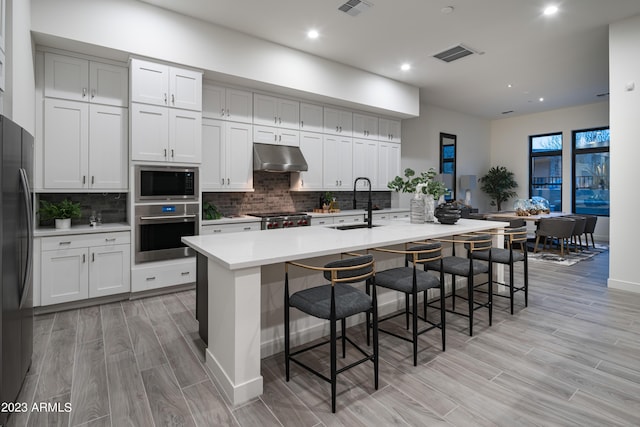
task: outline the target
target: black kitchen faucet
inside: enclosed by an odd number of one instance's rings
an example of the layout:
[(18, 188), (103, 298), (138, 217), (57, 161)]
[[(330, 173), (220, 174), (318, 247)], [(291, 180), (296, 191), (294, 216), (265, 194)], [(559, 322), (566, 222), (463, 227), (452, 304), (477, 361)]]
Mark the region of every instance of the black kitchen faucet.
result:
[(369, 178), (365, 177), (359, 177), (354, 180), (353, 201), (353, 209), (356, 209), (356, 188), (358, 180), (363, 180), (367, 181), (368, 185), (368, 192), (367, 215), (367, 220), (368, 228), (372, 228), (372, 206), (371, 183)]

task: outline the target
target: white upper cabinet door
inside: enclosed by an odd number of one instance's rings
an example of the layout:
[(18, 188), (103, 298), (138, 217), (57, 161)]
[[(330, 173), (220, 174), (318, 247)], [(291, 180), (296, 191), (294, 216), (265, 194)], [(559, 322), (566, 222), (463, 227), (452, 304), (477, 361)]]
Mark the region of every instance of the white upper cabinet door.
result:
[(45, 81), (44, 96), (51, 97), (61, 98), (78, 101), (88, 101), (89, 97), (89, 61), (84, 59), (77, 58), (45, 52)]
[(279, 129), (275, 127), (271, 126), (265, 126), (253, 125), (253, 142), (257, 143), (270, 144), (278, 144), (278, 134)]
[(56, 99), (44, 99), (44, 187), (48, 189), (75, 189), (88, 188), (88, 166), (87, 155), (89, 134), (88, 125), (88, 113), (89, 105), (82, 102), (71, 101)]
[(163, 106), (169, 106), (169, 67), (165, 65), (137, 59), (132, 59), (130, 72), (131, 76), (131, 101)]
[(352, 125), (353, 127), (352, 118), (353, 113), (349, 111), (325, 107), (324, 110), (324, 131), (328, 133), (348, 136), (352, 136)]
[(300, 123), (299, 108), (300, 102), (286, 99), (279, 99), (278, 104), (278, 109), (279, 119), (278, 126), (279, 126), (291, 129), (299, 129)]
[(89, 102), (126, 107), (128, 104), (128, 73), (127, 68), (93, 61), (90, 61), (89, 68), (89, 79), (90, 83)]
[(130, 244), (117, 245), (96, 247), (90, 248), (89, 259), (89, 268), (88, 297), (91, 298), (130, 292), (131, 288), (130, 283)]
[(225, 131), (226, 141), (225, 156), (227, 160), (226, 165), (226, 177), (225, 188), (233, 190), (249, 190), (253, 189), (253, 155), (252, 130), (252, 125), (244, 123), (232, 122), (227, 122)]
[(377, 186), (379, 190), (388, 190), (387, 184), (395, 178), (395, 177), (400, 175), (401, 163), (401, 145), (397, 143), (392, 143), (384, 141), (379, 141), (378, 176)]
[(300, 136), (300, 149), (308, 165), (308, 171), (299, 173), (298, 182), (293, 182), (295, 178), (295, 174), (291, 174), (292, 184), (297, 190), (319, 190), (323, 189), (323, 135), (319, 133), (302, 132)]
[(340, 137), (338, 143), (339, 176), (340, 186), (342, 190), (352, 190), (354, 178), (353, 177), (353, 143), (351, 138)]
[(89, 188), (111, 190), (117, 189), (126, 190), (128, 186), (127, 174), (128, 164), (128, 109), (104, 105), (91, 105), (89, 111), (89, 170), (90, 174), (89, 183)]
[(198, 111), (202, 111), (202, 73), (195, 71), (173, 67), (169, 67), (169, 87), (170, 95), (169, 106), (176, 108)]
[(338, 162), (339, 158), (338, 149), (338, 137), (333, 135), (324, 135), (323, 140), (323, 187), (328, 190), (334, 190), (339, 188), (339, 169)]
[(365, 114), (353, 113), (353, 136), (360, 138), (373, 139), (378, 140), (378, 118), (374, 116), (364, 115)]
[(401, 120), (396, 120), (380, 118), (379, 121), (379, 139), (382, 141), (388, 141), (397, 143), (401, 142)]
[(298, 130), (288, 129), (280, 129), (278, 136), (278, 145), (296, 146), (300, 146), (300, 133)]
[[(378, 142), (373, 140), (359, 139), (353, 138), (353, 178), (354, 180), (359, 177), (367, 177), (371, 182), (371, 189), (376, 189), (377, 187), (378, 150)], [(367, 190), (369, 189), (367, 181), (362, 180), (357, 183), (357, 189)]]
[(315, 104), (300, 103), (300, 130), (304, 131), (313, 132), (324, 132), (323, 107)]
[(219, 190), (224, 186), (226, 177), (222, 174), (225, 166), (225, 153), (224, 149), (225, 137), (225, 121), (202, 118), (202, 160), (200, 168), (200, 187), (202, 191)]
[(283, 127), (293, 129), (299, 129), (300, 112), (299, 109), (300, 103), (297, 101), (279, 98), (261, 94), (254, 94), (253, 98), (254, 104), (254, 115), (253, 120), (254, 124)]
[(226, 88), (226, 120), (248, 123), (252, 123), (253, 117), (253, 104), (252, 100), (253, 96), (252, 92), (231, 88)]
[(174, 109), (169, 109), (169, 161), (184, 163), (201, 163), (202, 134), (202, 121), (200, 112)]
[(226, 119), (226, 88), (220, 86), (216, 86), (208, 84), (203, 84), (202, 113), (203, 118), (218, 119)]
[(145, 161), (168, 161), (169, 127), (168, 108), (150, 105), (131, 103), (131, 159)]

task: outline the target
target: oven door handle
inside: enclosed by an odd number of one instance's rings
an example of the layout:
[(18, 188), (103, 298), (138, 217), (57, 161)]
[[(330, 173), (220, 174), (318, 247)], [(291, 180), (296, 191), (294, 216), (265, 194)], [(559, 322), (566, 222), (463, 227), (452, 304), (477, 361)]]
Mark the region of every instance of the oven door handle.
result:
[(151, 216), (142, 216), (141, 215), (140, 220), (164, 220), (179, 219), (196, 218), (197, 214), (188, 214), (186, 215), (173, 215)]

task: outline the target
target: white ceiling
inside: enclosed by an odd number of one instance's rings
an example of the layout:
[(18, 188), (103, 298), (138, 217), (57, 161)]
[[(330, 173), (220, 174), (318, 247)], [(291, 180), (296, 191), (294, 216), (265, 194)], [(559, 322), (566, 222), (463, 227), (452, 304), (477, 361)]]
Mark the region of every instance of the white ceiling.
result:
[[(338, 10), (344, 0), (141, 0), (151, 4), (217, 24), (270, 41), (420, 87), (421, 102), (489, 119), (506, 117), (606, 100), (606, 96), (596, 96), (608, 93), (608, 24), (640, 13), (640, 0), (365, 0), (374, 6), (354, 18)], [(460, 43), (480, 52), (448, 64), (436, 59), (432, 55)], [(556, 4), (560, 10), (555, 16), (543, 16), (542, 10), (549, 4)], [(321, 36), (315, 40), (307, 39), (306, 31), (316, 28)], [(399, 69), (402, 62), (409, 62), (413, 68), (406, 73)], [(452, 6), (455, 10), (447, 15), (440, 12), (444, 6)]]

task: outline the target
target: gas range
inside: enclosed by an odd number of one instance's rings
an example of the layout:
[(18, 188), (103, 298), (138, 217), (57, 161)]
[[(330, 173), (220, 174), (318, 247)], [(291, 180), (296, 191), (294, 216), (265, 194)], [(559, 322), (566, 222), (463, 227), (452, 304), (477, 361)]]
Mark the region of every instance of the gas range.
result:
[(269, 213), (249, 213), (248, 215), (261, 218), (261, 230), (269, 230), (283, 228), (288, 228), (306, 226), (310, 226), (310, 216), (303, 212), (273, 212)]

